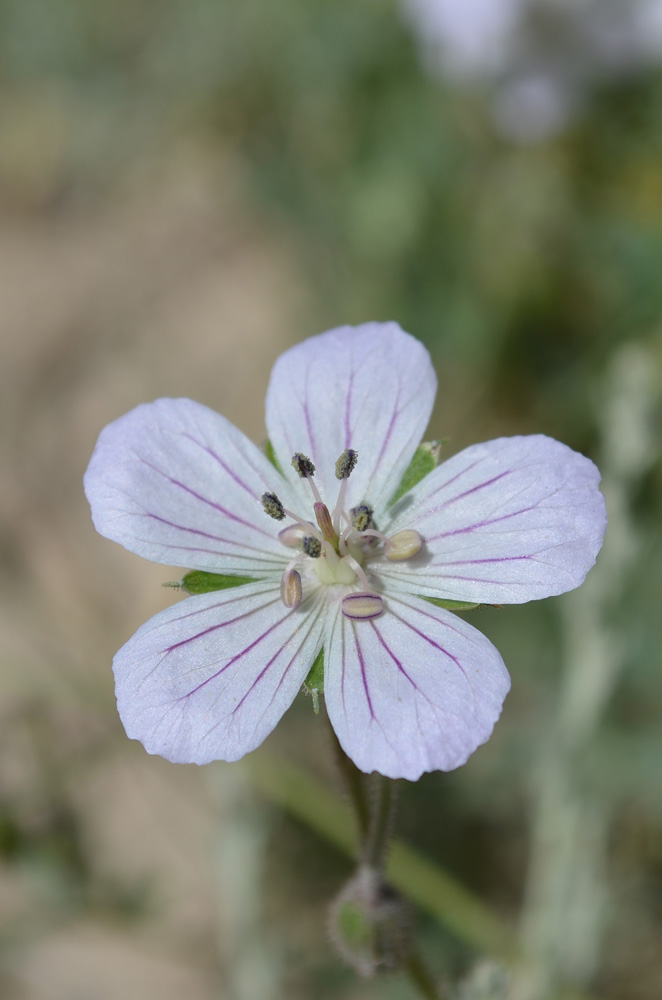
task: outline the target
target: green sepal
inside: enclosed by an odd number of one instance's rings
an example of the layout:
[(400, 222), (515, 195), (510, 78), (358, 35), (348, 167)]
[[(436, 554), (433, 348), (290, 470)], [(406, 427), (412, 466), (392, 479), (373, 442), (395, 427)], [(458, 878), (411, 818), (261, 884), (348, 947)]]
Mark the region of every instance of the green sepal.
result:
[(448, 610), (455, 611), (461, 611), (472, 610), (481, 607), (481, 605), (477, 603), (429, 597), (424, 597), (422, 598), (438, 607)]
[(208, 593), (228, 589), (257, 581), (253, 578), (242, 576), (218, 574), (195, 570), (187, 573), (180, 581), (165, 583), (164, 586), (180, 589), (191, 595)]
[(404, 474), (397, 490), (389, 502), (388, 506), (392, 506), (407, 492), (411, 489), (427, 475), (436, 468), (439, 463), (443, 441), (422, 442), (418, 447), (407, 469)]
[(312, 696), (314, 713), (319, 715), (319, 695), (323, 693), (324, 687), (324, 651), (322, 647), (315, 659), (311, 668), (304, 682), (304, 689)]
[(264, 442), (263, 449), (265, 455), (269, 461), (281, 475), (283, 474), (274, 449), (270, 439), (268, 439)]

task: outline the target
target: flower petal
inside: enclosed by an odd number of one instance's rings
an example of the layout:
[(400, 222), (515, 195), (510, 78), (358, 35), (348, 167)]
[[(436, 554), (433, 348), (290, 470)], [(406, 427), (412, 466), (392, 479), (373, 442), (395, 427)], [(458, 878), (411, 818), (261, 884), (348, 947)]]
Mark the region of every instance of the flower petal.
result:
[(316, 610), (322, 594), (314, 591), (296, 611), (284, 609), (278, 591), (264, 582), (249, 584), (230, 591), (189, 598), (151, 618), (116, 654), (114, 662), (118, 708), (128, 736), (140, 740), (149, 753), (160, 755), (173, 762), (202, 764), (215, 760), (235, 761), (262, 743), (295, 698), (321, 645), (321, 619)]
[(454, 769), (465, 762), (473, 751), (489, 738), (510, 685), (508, 673), (496, 648), (477, 630), (453, 614), (414, 597), (404, 600), (389, 594), (385, 615), (375, 620), (356, 622), (337, 614), (325, 636), (325, 699), (329, 716), (342, 747), (360, 769), (367, 772), (375, 770), (392, 778), (418, 779), (423, 772)]
[(284, 472), (295, 483), (296, 475), (289, 465), (294, 452), (301, 452), (309, 456), (315, 464), (323, 498), (330, 505), (334, 505), (338, 490), (334, 464), (343, 451), (349, 447), (358, 451), (358, 464), (348, 483), (348, 506), (366, 501), (375, 506), (386, 503), (395, 492), (429, 421), (436, 390), (436, 378), (427, 350), (395, 323), (371, 323), (335, 329), (295, 346), (280, 357), (274, 366), (267, 396), (266, 419), (269, 436)]
[(559, 442), (542, 435), (503, 438), (470, 447), (441, 465), (396, 504), (388, 533), (411, 527), (422, 535), (425, 545), (420, 555), (409, 562), (380, 566), (380, 574), (390, 588), (424, 595), (483, 603), (521, 603), (566, 592), (579, 586), (595, 562), (606, 528), (605, 500), (598, 488), (600, 474), (593, 462)]
[(286, 554), (276, 535), (280, 526), (265, 515), (259, 500), (263, 492), (277, 488), (285, 503), (295, 498), (286, 483), (262, 453), (232, 424), (206, 407), (186, 399), (162, 399), (138, 407), (104, 428), (85, 475), (85, 488), (97, 531), (133, 552), (157, 562), (242, 575), (263, 575), (269, 572), (282, 573)]

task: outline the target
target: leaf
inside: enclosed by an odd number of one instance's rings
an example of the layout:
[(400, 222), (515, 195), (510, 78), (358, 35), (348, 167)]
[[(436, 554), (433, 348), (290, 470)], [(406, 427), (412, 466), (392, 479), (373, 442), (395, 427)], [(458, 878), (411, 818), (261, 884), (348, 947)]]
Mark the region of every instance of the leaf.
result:
[(282, 475), (282, 470), (277, 459), (273, 446), (270, 440), (268, 438), (263, 444), (264, 453), (267, 458), (280, 474)]
[(324, 651), (322, 647), (319, 652), (304, 682), (304, 686), (307, 692), (311, 694), (313, 701), (313, 709), (315, 714), (319, 714), (319, 695), (323, 693), (324, 675)]
[(441, 449), (443, 441), (422, 442), (418, 447), (407, 469), (404, 474), (397, 490), (389, 502), (389, 507), (394, 504), (407, 492), (411, 489), (435, 468), (439, 464)]
[(191, 595), (207, 593), (236, 587), (247, 583), (254, 582), (254, 578), (212, 573), (196, 570), (187, 573), (181, 581), (163, 584), (166, 586), (180, 589)]
[(430, 597), (423, 597), (423, 599), (441, 608), (453, 611), (473, 610), (482, 606), (480, 604), (464, 601), (459, 601)]

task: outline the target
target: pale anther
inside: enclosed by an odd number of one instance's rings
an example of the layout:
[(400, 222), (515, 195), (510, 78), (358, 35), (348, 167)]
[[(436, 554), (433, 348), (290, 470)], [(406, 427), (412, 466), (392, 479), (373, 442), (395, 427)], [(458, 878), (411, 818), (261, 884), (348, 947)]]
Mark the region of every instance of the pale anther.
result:
[(293, 609), (297, 608), (300, 604), (302, 599), (302, 586), (300, 574), (293, 568), (287, 567), (282, 576), (280, 589), (280, 593), (283, 604), (288, 608)]
[(321, 542), (316, 538), (312, 536), (308, 536), (303, 539), (302, 547), (305, 554), (312, 558), (319, 558), (322, 550)]
[(286, 527), (279, 532), (278, 537), (280, 542), (290, 548), (301, 548), (303, 540), (307, 535), (306, 530), (303, 525), (295, 524)]
[(343, 615), (354, 620), (369, 620), (377, 617), (383, 613), (383, 602), (381, 596), (377, 594), (368, 592), (359, 592), (347, 595), (343, 598), (341, 607)]
[(335, 475), (338, 480), (347, 479), (356, 466), (358, 457), (357, 451), (350, 449), (346, 449), (337, 460), (335, 468)]
[(408, 529), (397, 533), (389, 538), (384, 546), (384, 555), (390, 561), (402, 561), (415, 557), (420, 551), (423, 544), (423, 540), (420, 534), (416, 530)]
[(314, 475), (315, 470), (315, 466), (312, 461), (308, 457), (301, 453), (295, 453), (292, 458), (291, 463), (294, 468), (302, 479)]
[(362, 532), (372, 526), (373, 510), (368, 504), (362, 504), (350, 510), (351, 523), (357, 531)]
[(261, 501), (265, 512), (271, 517), (277, 520), (282, 520), (285, 516), (283, 505), (275, 493), (266, 492), (261, 496)]

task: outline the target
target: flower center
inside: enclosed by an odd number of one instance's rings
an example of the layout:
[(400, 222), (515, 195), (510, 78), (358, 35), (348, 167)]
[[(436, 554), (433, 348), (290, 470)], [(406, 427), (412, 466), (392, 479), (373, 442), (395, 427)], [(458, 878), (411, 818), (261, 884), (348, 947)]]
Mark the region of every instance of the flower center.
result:
[(409, 559), (418, 554), (422, 546), (422, 537), (415, 531), (402, 531), (389, 538), (375, 527), (372, 507), (365, 503), (346, 511), (347, 481), (357, 462), (357, 451), (346, 449), (336, 463), (336, 477), (341, 482), (338, 497), (332, 514), (322, 499), (313, 478), (316, 467), (307, 456), (296, 452), (291, 462), (300, 477), (308, 482), (312, 492), (315, 522), (307, 521), (285, 508), (275, 493), (264, 493), (261, 499), (265, 512), (278, 521), (288, 517), (293, 521), (279, 533), (280, 542), (298, 552), (284, 570), (281, 586), (281, 596), (286, 608), (297, 608), (303, 598), (300, 569), (311, 562), (319, 583), (329, 586), (339, 584), (347, 586), (358, 585), (364, 589), (346, 595), (342, 601), (343, 614), (357, 620), (373, 618), (382, 613), (382, 599), (371, 587), (363, 565), (367, 555), (377, 555), (381, 541), (385, 558), (390, 561)]

